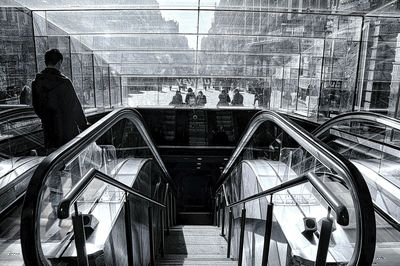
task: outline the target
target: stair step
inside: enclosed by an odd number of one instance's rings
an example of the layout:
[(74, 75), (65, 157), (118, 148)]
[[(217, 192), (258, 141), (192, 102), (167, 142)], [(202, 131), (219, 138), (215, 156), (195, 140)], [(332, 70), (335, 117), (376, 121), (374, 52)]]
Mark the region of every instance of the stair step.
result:
[(196, 225), (208, 225), (212, 224), (212, 213), (208, 212), (179, 212), (177, 215), (177, 221), (179, 224)]
[[(221, 230), (219, 227), (207, 225), (183, 225), (179, 226), (170, 227), (170, 234), (165, 237), (165, 258), (158, 258), (156, 265), (236, 265), (237, 262), (226, 257), (227, 251), (227, 243), (225, 239), (219, 235)], [(189, 212), (185, 214), (204, 214), (208, 215), (211, 213), (193, 213)]]
[(224, 255), (209, 255), (205, 254), (201, 255), (189, 255), (191, 256), (176, 254), (170, 254), (168, 255), (167, 255), (163, 258), (159, 258), (157, 261), (157, 265), (237, 265), (237, 262), (232, 259), (228, 258), (226, 258), (226, 254)]
[(225, 245), (223, 246), (219, 244), (189, 244), (175, 245), (171, 244), (166, 247), (166, 253), (179, 254), (218, 254), (220, 255), (227, 254), (227, 246)]
[(209, 261), (198, 261), (184, 260), (182, 261), (160, 261), (155, 264), (158, 265), (201, 265), (208, 265), (212, 266), (221, 265), (237, 265), (237, 262), (232, 260), (228, 261), (211, 260)]
[(219, 235), (221, 229), (200, 230), (192, 229), (186, 229), (188, 228), (182, 229), (175, 229), (171, 228), (170, 230), (170, 234), (182, 234), (182, 232), (187, 236), (191, 235), (192, 236), (212, 236)]
[(172, 260), (177, 259), (182, 260), (186, 259), (189, 260), (199, 260), (204, 259), (208, 260), (213, 259), (218, 260), (222, 260), (226, 259), (231, 260), (231, 259), (226, 258), (226, 254), (182, 254), (165, 254), (164, 258), (158, 258), (161, 260)]
[[(226, 240), (217, 234), (215, 235), (210, 235), (206, 237), (203, 236), (205, 235), (184, 235), (183, 232), (180, 236), (180, 234), (174, 234), (173, 239), (169, 239), (169, 243), (172, 245), (194, 245), (196, 244), (201, 245), (208, 244), (212, 245), (213, 244), (224, 245), (226, 244)], [(216, 232), (220, 234), (220, 231)]]

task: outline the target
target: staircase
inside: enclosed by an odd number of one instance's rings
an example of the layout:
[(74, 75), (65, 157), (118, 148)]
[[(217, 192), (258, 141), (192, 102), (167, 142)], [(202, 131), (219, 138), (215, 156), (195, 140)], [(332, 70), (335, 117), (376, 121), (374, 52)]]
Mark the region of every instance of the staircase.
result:
[(189, 146), (203, 146), (207, 145), (207, 138), (208, 134), (207, 125), (207, 113), (204, 111), (195, 111), (197, 112), (193, 112), (193, 115), (189, 115)]
[(165, 254), (164, 258), (160, 258), (156, 261), (156, 265), (237, 265), (237, 261), (235, 261), (226, 257), (227, 253), (227, 242), (220, 234), (221, 229), (215, 226), (186, 226), (175, 226), (170, 229), (170, 235), (166, 236), (165, 241)]

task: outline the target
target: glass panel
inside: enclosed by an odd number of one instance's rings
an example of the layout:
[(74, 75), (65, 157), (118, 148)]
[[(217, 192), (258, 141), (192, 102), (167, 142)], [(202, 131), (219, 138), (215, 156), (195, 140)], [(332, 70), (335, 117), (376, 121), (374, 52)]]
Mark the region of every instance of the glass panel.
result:
[[(76, 40), (96, 53), (95, 80), (97, 90), (98, 106), (109, 106), (116, 99), (113, 95), (113, 70), (126, 83), (122, 90), (125, 96), (123, 101), (131, 106), (144, 105), (167, 105), (172, 102), (173, 93), (167, 96), (167, 92), (190, 87), (196, 92), (202, 89), (208, 99), (218, 99), (219, 93), (218, 88), (238, 89), (244, 97), (243, 106), (259, 106), (316, 119), (326, 119), (340, 112), (351, 110), (353, 103), (362, 19), (354, 16), (318, 14), (318, 9), (331, 8), (331, 4), (310, 1), (306, 3), (298, 1), (272, 3), (260, 1), (222, 2), (200, 1), (200, 9), (196, 10), (197, 4), (192, 1), (162, 2), (153, 10), (136, 8), (119, 9), (89, 10), (68, 10), (36, 12), (35, 33), (47, 35), (73, 35)], [(185, 85), (172, 79), (186, 79), (194, 81)], [(337, 4), (336, 9), (345, 8), (349, 10), (354, 7)], [(215, 107), (219, 100), (203, 105), (207, 107)], [(153, 6), (151, 2), (129, 7)], [(297, 13), (313, 7), (313, 13)], [(204, 80), (209, 80), (210, 87), (202, 85)], [(290, 8), (284, 12), (278, 12), (284, 7)]]
[(106, 75), (104, 74), (109, 71), (108, 70), (107, 66), (103, 65), (107, 63), (100, 57), (96, 55), (94, 55), (94, 71), (95, 87), (96, 103), (96, 107), (107, 107), (107, 101), (109, 101), (108, 94), (105, 93), (107, 93), (108, 79), (106, 79)]
[(72, 69), (73, 77), (72, 79), (75, 90), (83, 108), (91, 108), (95, 107), (94, 102), (94, 88), (93, 69), (92, 54), (91, 50), (78, 41), (74, 38), (71, 38), (71, 43)]
[[(114, 125), (94, 142), (88, 145), (73, 159), (66, 163), (62, 170), (54, 169), (47, 177), (41, 198), (40, 215), (40, 233), (42, 249), (46, 258), (52, 261), (60, 260), (57, 254), (62, 247), (63, 251), (62, 257), (76, 256), (74, 243), (69, 244), (65, 243), (73, 234), (71, 218), (61, 220), (57, 219), (57, 207), (61, 200), (81, 178), (87, 174), (93, 168), (131, 187), (148, 197), (158, 200), (162, 199), (162, 192), (165, 187), (165, 183), (162, 178), (164, 174), (154, 162), (152, 154), (136, 128), (135, 124), (127, 119), (123, 119)], [(126, 199), (123, 191), (94, 178), (77, 201), (77, 208), (87, 217), (93, 217), (92, 231), (88, 231), (87, 240), (87, 249), (89, 254), (95, 254), (100, 247), (115, 244), (110, 236), (114, 233), (111, 226), (115, 223), (123, 223), (124, 217), (121, 213), (122, 205)], [(144, 243), (148, 243), (148, 228), (147, 213), (148, 203), (135, 197), (130, 197), (132, 211), (131, 223), (134, 243), (142, 245), (141, 252), (145, 255), (136, 257), (139, 265), (147, 264), (149, 249)], [(157, 226), (156, 230), (160, 231), (159, 216), (160, 210), (154, 207), (154, 222)], [(157, 246), (160, 240), (155, 240)], [(70, 212), (74, 211), (73, 205)], [(136, 248), (134, 252), (140, 252)]]
[(0, 57), (0, 104), (31, 104), (30, 87), (36, 71), (34, 45), (33, 41), (32, 22), (31, 12), (24, 8), (14, 8), (0, 7), (0, 50), (2, 51)]
[(48, 37), (35, 37), (37, 63), (39, 71), (43, 71), (46, 67), (44, 57), (45, 53), (47, 50), (56, 48), (59, 49), (63, 56), (63, 62), (60, 71), (66, 76), (71, 79), (71, 64), (72, 64), (70, 56), (70, 36), (50, 36)]
[[(141, 33), (179, 33), (191, 34), (196, 33), (197, 25), (197, 11), (165, 10), (105, 10), (101, 11), (46, 11), (46, 19), (53, 24), (58, 25), (64, 30), (70, 34), (102, 34)], [(179, 24), (185, 26), (179, 29)]]
[[(351, 192), (336, 181), (324, 175), (340, 175), (327, 167), (295, 142), (292, 138), (276, 125), (271, 122), (264, 122), (256, 131), (240, 155), (237, 166), (230, 174), (228, 179), (225, 183), (228, 199), (231, 203), (255, 194), (308, 173), (315, 173), (349, 210), (350, 223), (347, 227), (336, 224), (333, 236), (336, 242), (335, 246), (330, 246), (328, 260), (329, 262), (344, 263), (350, 259), (354, 250), (355, 235), (352, 230), (357, 230), (356, 216)], [(321, 220), (326, 217), (328, 210), (328, 205), (322, 197), (309, 182), (273, 194), (272, 201), (274, 205), (274, 212), (269, 262), (273, 261), (278, 265), (285, 265), (290, 264), (293, 256), (300, 261), (315, 261), (318, 243), (319, 239), (312, 233), (320, 229)], [(262, 252), (267, 204), (271, 199), (269, 196), (264, 198), (246, 203), (246, 223), (243, 258), (246, 264), (259, 264)], [(243, 205), (233, 207), (234, 222), (232, 254), (234, 258), (238, 258), (241, 210)], [(314, 223), (315, 230), (310, 233), (305, 232), (305, 223)]]
[(400, 178), (397, 173), (397, 166), (400, 161), (400, 151), (399, 144), (396, 137), (400, 132), (389, 127), (370, 122), (362, 122), (355, 121), (337, 124), (327, 134), (332, 137), (328, 144), (337, 151), (353, 162), (364, 176), (371, 192), (371, 195), (375, 203), (397, 220), (400, 220), (400, 214), (399, 209), (400, 203), (399, 199), (400, 195)]
[[(1, 199), (0, 204), (0, 212), (5, 213), (4, 215), (8, 217), (8, 213), (7, 209), (15, 207), (15, 201), (24, 194), (28, 186), (30, 179), (38, 164), (42, 161), (45, 150), (43, 140), (43, 133), (40, 119), (33, 115), (26, 115), (16, 114), (15, 116), (7, 119), (3, 119), (0, 123), (0, 195)], [(9, 230), (2, 230), (2, 238), (10, 240), (19, 240), (19, 234), (5, 232)], [(16, 218), (11, 222), (18, 225), (14, 228), (19, 231), (19, 224), (15, 222)]]
[(399, 34), (400, 30), (398, 27), (399, 18), (383, 18), (367, 17), (364, 23), (365, 27), (363, 34), (362, 59), (360, 67), (358, 86), (359, 91), (357, 97), (357, 110), (362, 110), (376, 112), (396, 117), (398, 117), (399, 95), (399, 59), (398, 55), (399, 51)]

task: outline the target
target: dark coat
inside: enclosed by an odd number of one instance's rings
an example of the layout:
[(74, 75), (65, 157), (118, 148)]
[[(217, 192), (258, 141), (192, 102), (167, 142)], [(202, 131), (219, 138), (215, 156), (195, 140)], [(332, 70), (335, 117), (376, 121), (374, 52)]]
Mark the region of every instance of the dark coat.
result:
[(202, 106), (204, 106), (207, 102), (206, 96), (204, 94), (202, 95), (198, 94), (196, 97), (196, 104)]
[(185, 99), (185, 103), (188, 105), (192, 105), (196, 104), (196, 97), (194, 93), (192, 92), (188, 92), (186, 95)]
[(87, 121), (74, 89), (73, 85), (70, 80), (56, 69), (47, 68), (37, 75), (32, 84), (32, 101), (33, 107), (36, 113), (41, 120), (44, 131), (44, 135), (45, 145), (47, 149), (58, 148), (72, 139), (79, 134), (79, 129), (84, 130), (87, 126)]
[(243, 99), (244, 101), (243, 95), (239, 93), (235, 93), (232, 100), (231, 104), (237, 106), (242, 106), (243, 104)]
[(220, 93), (218, 97), (219, 97), (219, 103), (218, 101), (217, 105), (228, 105), (231, 101), (231, 100), (228, 93)]
[(179, 93), (178, 93), (174, 95), (171, 102), (170, 101), (169, 105), (182, 105), (183, 103), (183, 99), (181, 94)]

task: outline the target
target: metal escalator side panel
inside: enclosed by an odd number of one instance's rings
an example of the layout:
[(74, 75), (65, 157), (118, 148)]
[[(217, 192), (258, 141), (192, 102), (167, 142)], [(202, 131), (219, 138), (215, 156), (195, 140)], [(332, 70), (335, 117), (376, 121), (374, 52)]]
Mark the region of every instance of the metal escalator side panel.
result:
[(339, 176), (349, 189), (354, 206), (355, 214), (353, 217), (357, 226), (354, 231), (356, 238), (354, 245), (355, 252), (349, 262), (350, 265), (365, 264), (370, 264), (373, 260), (376, 236), (374, 227), (375, 223), (373, 204), (366, 184), (357, 168), (342, 156), (333, 151), (325, 144), (298, 126), (274, 112), (270, 111), (261, 111), (253, 117), (232, 156), (220, 177), (217, 186), (218, 192), (221, 185), (228, 177), (230, 172), (238, 162), (239, 159), (256, 131), (265, 121), (273, 124), (280, 128), (311, 156), (313, 157), (337, 176)]
[[(51, 232), (52, 228), (46, 228), (47, 219), (53, 219), (51, 216), (51, 203), (57, 203), (62, 197), (61, 193), (68, 192), (72, 187), (74, 172), (83, 174), (91, 167), (87, 167), (86, 163), (98, 168), (98, 171), (104, 171), (104, 162), (99, 164), (95, 161), (82, 159), (81, 153), (90, 146), (101, 144), (112, 145), (116, 148), (117, 160), (125, 158), (130, 154), (136, 155), (133, 157), (141, 157), (145, 156), (150, 157), (158, 164), (161, 170), (163, 181), (170, 183), (173, 192), (175, 190), (174, 185), (157, 151), (140, 115), (136, 110), (128, 108), (123, 108), (112, 112), (101, 119), (68, 143), (45, 158), (35, 171), (28, 188), (26, 195), (22, 214), (21, 229), (21, 235), (23, 254), (26, 265), (49, 264), (43, 252), (41, 241), (45, 239), (51, 240), (54, 235)], [(120, 127), (124, 128), (124, 122), (129, 123), (131, 129), (124, 131), (122, 135), (118, 133)], [(50, 192), (49, 187), (53, 189), (52, 196), (57, 199), (52, 201), (48, 199)], [(62, 189), (57, 188), (57, 183), (62, 185)], [(95, 151), (92, 155), (98, 158)], [(49, 183), (50, 181), (55, 183), (56, 185)], [(94, 188), (93, 193), (98, 192)], [(61, 181), (57, 181), (58, 176)]]

